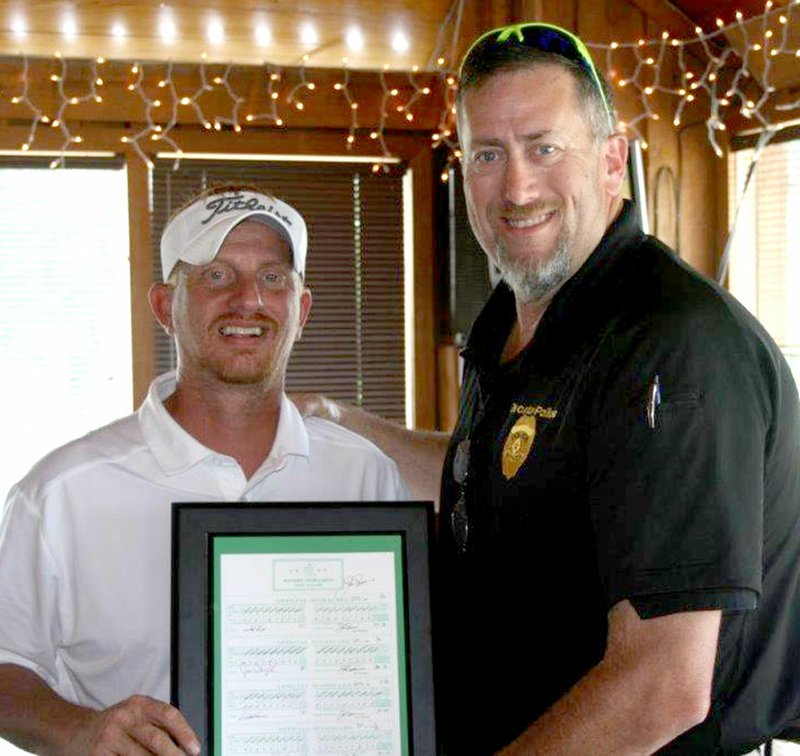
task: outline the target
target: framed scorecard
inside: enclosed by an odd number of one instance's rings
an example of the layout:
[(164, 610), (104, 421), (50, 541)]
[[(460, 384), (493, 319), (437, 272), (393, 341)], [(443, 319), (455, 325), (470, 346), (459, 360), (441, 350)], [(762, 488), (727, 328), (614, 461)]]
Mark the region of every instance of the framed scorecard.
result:
[(180, 708), (200, 739), (203, 753), (215, 756), (243, 756), (247, 754), (319, 754), (354, 753), (393, 756), (435, 753), (430, 618), (429, 551), (434, 510), (429, 502), (357, 503), (217, 504), (173, 504), (172, 703)]

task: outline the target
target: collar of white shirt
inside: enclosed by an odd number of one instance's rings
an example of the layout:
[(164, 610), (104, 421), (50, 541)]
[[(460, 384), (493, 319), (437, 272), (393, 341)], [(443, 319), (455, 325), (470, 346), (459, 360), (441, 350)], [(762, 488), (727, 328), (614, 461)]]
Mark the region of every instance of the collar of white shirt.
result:
[[(178, 424), (167, 411), (162, 402), (176, 390), (176, 375), (173, 371), (159, 376), (151, 383), (148, 395), (138, 411), (140, 425), (144, 439), (166, 475), (177, 475), (212, 456), (220, 457), (224, 456), (202, 444)], [(282, 397), (280, 415), (275, 439), (271, 450), (258, 472), (265, 473), (281, 467), (288, 455), (310, 457), (310, 443), (303, 419), (296, 407), (284, 393)]]

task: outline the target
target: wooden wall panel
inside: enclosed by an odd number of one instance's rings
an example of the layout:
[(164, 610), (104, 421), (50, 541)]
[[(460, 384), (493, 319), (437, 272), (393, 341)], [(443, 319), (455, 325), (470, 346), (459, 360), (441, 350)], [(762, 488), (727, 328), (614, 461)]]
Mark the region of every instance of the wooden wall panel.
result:
[(700, 272), (713, 277), (717, 254), (716, 247), (719, 236), (717, 226), (718, 210), (717, 206), (718, 188), (718, 158), (708, 146), (705, 123), (684, 127), (679, 133), (679, 143), (681, 155), (681, 184), (679, 237), (681, 256)]

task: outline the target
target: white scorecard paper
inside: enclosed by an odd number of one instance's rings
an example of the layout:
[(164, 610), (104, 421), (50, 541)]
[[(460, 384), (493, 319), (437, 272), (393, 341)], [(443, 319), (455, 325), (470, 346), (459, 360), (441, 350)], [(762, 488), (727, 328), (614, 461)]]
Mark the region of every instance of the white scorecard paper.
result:
[(389, 552), (338, 552), (334, 553), (224, 553), (220, 555), (218, 637), (220, 701), (218, 728), (224, 756), (251, 754), (307, 754), (311, 756), (355, 754), (403, 755), (400, 682), (402, 643), (398, 644), (398, 585), (394, 555)]

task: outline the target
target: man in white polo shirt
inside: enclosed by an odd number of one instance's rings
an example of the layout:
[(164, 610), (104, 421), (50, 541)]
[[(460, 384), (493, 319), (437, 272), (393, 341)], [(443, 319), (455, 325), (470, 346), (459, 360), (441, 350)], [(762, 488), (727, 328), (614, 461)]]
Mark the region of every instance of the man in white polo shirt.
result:
[(305, 221), (293, 207), (250, 187), (216, 187), (193, 199), (170, 220), (161, 240), (162, 281), (150, 288), (150, 305), (160, 324), (176, 340), (178, 371), (157, 377), (138, 412), (70, 443), (46, 456), (10, 493), (0, 531), (0, 735), (33, 752), (67, 754), (198, 754), (198, 741), (178, 710), (169, 705), (170, 527), (172, 501), (396, 500), (409, 497), (395, 464), (367, 440), (324, 420), (302, 417), (284, 393), (285, 372), (291, 350), (308, 317), (312, 296), (303, 283), (307, 242)]

